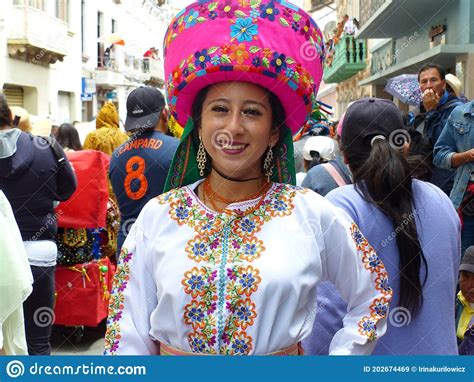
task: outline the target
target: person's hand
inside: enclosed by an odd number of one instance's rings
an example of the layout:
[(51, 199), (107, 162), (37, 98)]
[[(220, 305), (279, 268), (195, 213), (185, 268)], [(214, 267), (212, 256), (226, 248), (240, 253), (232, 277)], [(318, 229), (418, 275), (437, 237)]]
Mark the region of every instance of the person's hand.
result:
[(438, 105), (440, 98), (433, 89), (427, 89), (423, 92), (422, 97), (422, 99), (423, 105), (427, 111), (433, 110)]
[(472, 162), (474, 161), (474, 148), (470, 148), (472, 149), (468, 150), (469, 156), (469, 161)]

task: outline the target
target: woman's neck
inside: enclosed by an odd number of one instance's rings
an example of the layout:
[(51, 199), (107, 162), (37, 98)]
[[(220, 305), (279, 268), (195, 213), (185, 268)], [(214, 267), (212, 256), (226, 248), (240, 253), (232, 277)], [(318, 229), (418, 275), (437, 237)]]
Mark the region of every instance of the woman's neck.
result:
[[(259, 193), (268, 181), (266, 177), (262, 175), (263, 176), (244, 181), (233, 181), (220, 175), (213, 169), (206, 180), (199, 185), (199, 197), (206, 205), (212, 209), (218, 208), (222, 210), (226, 208), (228, 204), (239, 201), (253, 199), (261, 195)], [(229, 203), (222, 200), (226, 199)], [(214, 192), (217, 196), (213, 195)]]

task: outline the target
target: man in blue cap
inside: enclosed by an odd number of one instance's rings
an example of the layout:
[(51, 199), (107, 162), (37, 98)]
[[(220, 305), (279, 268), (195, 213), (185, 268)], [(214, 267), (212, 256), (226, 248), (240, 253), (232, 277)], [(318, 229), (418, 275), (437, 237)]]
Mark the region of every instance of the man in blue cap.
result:
[(125, 123), (125, 129), (133, 134), (131, 139), (116, 149), (111, 158), (109, 174), (113, 190), (117, 198), (121, 215), (121, 226), (119, 231), (117, 248), (119, 253), (129, 230), (143, 207), (149, 200), (162, 193), (170, 165), (179, 142), (176, 138), (168, 136), (167, 113), (164, 97), (158, 89), (151, 87), (141, 87), (132, 91), (127, 100), (127, 117)]

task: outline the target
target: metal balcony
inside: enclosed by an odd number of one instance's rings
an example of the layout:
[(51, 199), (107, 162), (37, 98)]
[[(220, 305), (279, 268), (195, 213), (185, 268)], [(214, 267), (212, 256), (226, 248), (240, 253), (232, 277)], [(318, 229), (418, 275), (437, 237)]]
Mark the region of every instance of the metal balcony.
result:
[(336, 45), (332, 62), (330, 64), (326, 60), (323, 76), (324, 83), (338, 83), (350, 78), (360, 71), (366, 68), (366, 62), (367, 52), (366, 41), (362, 39), (356, 39), (352, 36), (343, 36), (340, 41)]

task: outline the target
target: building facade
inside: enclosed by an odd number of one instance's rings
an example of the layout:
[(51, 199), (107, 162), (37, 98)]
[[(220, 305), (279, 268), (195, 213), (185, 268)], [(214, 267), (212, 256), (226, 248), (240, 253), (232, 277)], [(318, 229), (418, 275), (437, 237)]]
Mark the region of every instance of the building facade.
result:
[[(112, 101), (117, 105), (121, 119), (126, 119), (126, 98), (133, 89), (144, 84), (161, 88), (163, 84), (163, 67), (160, 52), (166, 26), (176, 10), (164, 0), (44, 0), (3, 0), (0, 15), (0, 90), (5, 93), (10, 104), (24, 107), (33, 115), (43, 118), (49, 118), (55, 123), (93, 120), (99, 107), (107, 101)], [(158, 49), (156, 57), (143, 58), (144, 53), (152, 46)]]
[(461, 81), (464, 87), (464, 92), (468, 99), (474, 97), (474, 77), (468, 74), (474, 72), (474, 28), (472, 22), (474, 15), (474, 2), (467, 0), (419, 0), (415, 1), (399, 0), (358, 0), (360, 12), (360, 27), (357, 38), (378, 39), (376, 44), (371, 48), (370, 75), (359, 83), (359, 85), (370, 85), (375, 96), (384, 97), (388, 96), (383, 90), (388, 79), (401, 74), (417, 73), (419, 68), (425, 63), (432, 62), (444, 66), (447, 71), (457, 76)]

